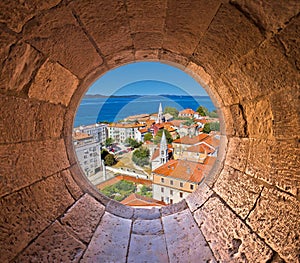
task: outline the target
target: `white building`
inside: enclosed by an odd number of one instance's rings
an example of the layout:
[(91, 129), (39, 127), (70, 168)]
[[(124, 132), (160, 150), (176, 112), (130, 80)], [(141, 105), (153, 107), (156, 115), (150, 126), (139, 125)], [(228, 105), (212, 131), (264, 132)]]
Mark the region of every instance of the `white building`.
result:
[(73, 134), (73, 138), (74, 146), (78, 161), (81, 167), (85, 174), (88, 178), (92, 176), (101, 171), (101, 147), (100, 142), (95, 140), (93, 136), (86, 133), (85, 133), (78, 132)]
[(99, 124), (98, 123), (94, 124), (85, 126), (82, 126), (74, 128), (74, 132), (76, 133), (77, 132), (85, 133), (91, 135), (95, 138), (95, 140), (101, 143), (102, 144), (104, 144), (106, 139), (107, 139), (107, 124)]
[(161, 140), (160, 145), (154, 152), (151, 159), (151, 165), (153, 171), (167, 162), (169, 158), (168, 151), (168, 146), (165, 134), (165, 132), (163, 131)]
[(108, 130), (108, 137), (112, 138), (116, 143), (123, 143), (127, 140), (125, 139), (131, 138), (136, 140), (139, 141), (141, 140), (141, 135), (139, 131), (138, 133), (138, 130), (144, 128), (146, 124), (132, 123), (112, 123), (107, 126)]

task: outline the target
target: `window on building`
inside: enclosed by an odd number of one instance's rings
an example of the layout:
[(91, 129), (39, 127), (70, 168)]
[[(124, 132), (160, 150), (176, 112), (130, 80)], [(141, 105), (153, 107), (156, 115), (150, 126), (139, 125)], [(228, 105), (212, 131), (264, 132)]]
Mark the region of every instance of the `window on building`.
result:
[(173, 185), (173, 180), (170, 180), (170, 185)]
[(193, 190), (194, 189), (194, 185), (192, 184), (190, 184), (190, 189)]
[(173, 204), (173, 199), (170, 199), (170, 204)]
[(179, 192), (180, 199), (181, 198), (183, 197), (183, 193), (181, 192)]
[(161, 201), (164, 202), (164, 197), (161, 197)]
[(170, 190), (170, 195), (173, 195), (173, 190)]
[(164, 192), (164, 188), (162, 186), (161, 188), (161, 192), (163, 193)]
[(183, 183), (181, 181), (180, 183), (180, 187), (183, 187)]
[(161, 183), (164, 183), (164, 178), (161, 178)]

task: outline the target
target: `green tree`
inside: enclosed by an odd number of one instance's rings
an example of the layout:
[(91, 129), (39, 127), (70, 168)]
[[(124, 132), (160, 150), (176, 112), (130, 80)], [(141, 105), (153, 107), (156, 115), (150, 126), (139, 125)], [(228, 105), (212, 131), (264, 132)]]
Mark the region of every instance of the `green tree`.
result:
[(203, 106), (199, 106), (196, 111), (198, 112), (200, 116), (208, 116), (208, 114), (209, 112), (207, 108)]
[(209, 134), (211, 130), (210, 126), (210, 123), (206, 123), (203, 128), (203, 132), (208, 134), (208, 132)]
[(187, 120), (183, 123), (183, 125), (190, 126), (195, 122), (191, 119)]
[(151, 197), (152, 199), (152, 191), (151, 187), (149, 187), (145, 185), (143, 185), (138, 193), (139, 194), (143, 196)]
[(105, 165), (110, 166), (114, 165), (115, 163), (116, 165), (116, 161), (113, 154), (107, 154), (104, 159), (104, 161)]
[(168, 113), (172, 115), (173, 117), (177, 117), (179, 113), (179, 112), (176, 108), (168, 106), (166, 108), (165, 106), (164, 113), (164, 114)]
[(135, 150), (132, 155), (132, 160), (136, 165), (143, 166), (148, 165), (149, 163), (150, 152), (148, 148), (142, 147), (140, 148)]
[(162, 132), (164, 131), (166, 136), (167, 142), (168, 143), (170, 143), (168, 144), (172, 143), (173, 139), (169, 131), (164, 129), (162, 130), (159, 130), (154, 138), (154, 143), (156, 144), (160, 143), (162, 135)]
[(153, 135), (149, 132), (145, 134), (144, 137), (144, 141), (152, 141), (153, 137)]
[(140, 142), (136, 141), (136, 140), (131, 138), (127, 138), (125, 141), (125, 143), (129, 144), (131, 146), (129, 147), (136, 148), (137, 148), (141, 146), (143, 144)]
[(107, 138), (105, 141), (105, 146), (107, 147), (111, 145), (112, 145), (113, 141), (113, 139), (111, 138)]
[(211, 123), (210, 124), (210, 129), (213, 131), (220, 131), (220, 123), (218, 122), (213, 122)]
[(105, 187), (101, 192), (108, 197), (118, 201), (121, 201), (131, 194), (131, 193), (135, 192), (135, 187), (134, 183), (125, 180), (121, 180), (115, 184)]
[(109, 153), (106, 149), (102, 149), (101, 154), (101, 159), (104, 160), (105, 158)]
[(218, 115), (216, 110), (214, 110), (208, 113), (208, 115), (209, 117), (214, 118), (218, 118)]

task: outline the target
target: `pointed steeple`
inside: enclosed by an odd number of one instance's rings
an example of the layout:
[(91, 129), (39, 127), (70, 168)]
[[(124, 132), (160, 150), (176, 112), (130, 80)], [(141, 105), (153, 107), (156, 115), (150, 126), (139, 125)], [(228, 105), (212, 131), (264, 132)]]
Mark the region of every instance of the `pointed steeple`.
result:
[(157, 118), (156, 123), (163, 123), (163, 117), (164, 119), (162, 105), (160, 102), (159, 107), (158, 114)]
[(163, 129), (162, 136), (160, 144), (160, 160), (162, 164), (166, 163), (168, 160), (168, 148), (165, 132)]

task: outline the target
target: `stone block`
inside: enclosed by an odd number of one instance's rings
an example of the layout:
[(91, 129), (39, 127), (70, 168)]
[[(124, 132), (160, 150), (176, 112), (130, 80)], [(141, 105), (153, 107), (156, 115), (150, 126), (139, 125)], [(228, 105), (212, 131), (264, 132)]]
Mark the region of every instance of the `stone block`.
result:
[(63, 170), (62, 172), (61, 170), (61, 175), (65, 183), (65, 184), (73, 198), (76, 200), (78, 200), (83, 194), (83, 192), (78, 185), (74, 180), (69, 170)]
[[(55, 105), (40, 103), (26, 99), (18, 98), (10, 96), (5, 97), (0, 95), (0, 110), (1, 114), (0, 119), (1, 123), (0, 128), (0, 142), (6, 143), (19, 142), (61, 137), (63, 122), (63, 118), (66, 110), (59, 105)], [(11, 124), (16, 122), (17, 126)]]
[(166, 50), (162, 49), (164, 50), (160, 50), (159, 57), (161, 62), (164, 63), (168, 64), (172, 66), (179, 67), (179, 68), (182, 67), (182, 69), (189, 63), (189, 59), (187, 57), (180, 54), (171, 52), (171, 51)]
[(142, 220), (138, 219), (133, 222), (133, 226), (132, 231), (133, 234), (142, 235), (157, 235), (162, 233), (162, 226), (161, 221), (160, 219), (148, 220)]
[(276, 33), (286, 26), (290, 19), (299, 13), (300, 9), (300, 5), (299, 1), (295, 0), (290, 0), (287, 5), (285, 1), (277, 1), (267, 0), (262, 2), (260, 1), (235, 0), (234, 0), (229, 1), (239, 7), (243, 12), (251, 17), (251, 19), (268, 33), (273, 32), (271, 33)]
[(195, 191), (191, 194), (187, 196), (186, 201), (188, 206), (191, 211), (192, 212), (193, 212), (202, 206), (210, 197), (213, 193), (213, 192), (205, 183), (201, 183), (197, 189), (196, 191)]
[(0, 196), (2, 196), (20, 189), (33, 183), (43, 178), (58, 172), (68, 167), (69, 165), (62, 138), (59, 140), (52, 140), (19, 144), (0, 145), (0, 150), (1, 155), (0, 164), (0, 172), (1, 176), (0, 185)]
[(1, 262), (10, 261), (19, 253), (39, 234), (52, 222), (64, 212), (74, 201), (64, 184), (63, 180), (59, 175), (55, 175), (38, 182), (17, 192), (6, 196), (1, 199), (0, 202), (2, 208), (0, 211), (0, 226), (1, 230), (0, 241), (0, 258)]
[(251, 101), (244, 105), (246, 119), (247, 121), (247, 128), (249, 135), (250, 138), (272, 139), (274, 138), (273, 129), (273, 118), (272, 111), (269, 100), (265, 98), (262, 99), (257, 101)]
[(162, 216), (165, 216), (170, 215), (176, 213), (177, 213), (186, 209), (187, 209), (187, 204), (185, 200), (186, 199), (184, 199), (179, 202), (171, 205), (161, 207), (161, 212)]
[(62, 104), (68, 106), (70, 100), (74, 92), (78, 85), (79, 81), (74, 75), (59, 64), (51, 61), (47, 60), (41, 67), (37, 73), (33, 82), (30, 87), (28, 94), (30, 98), (34, 98), (56, 104)]
[[(226, 131), (227, 133), (227, 128), (232, 134), (233, 135), (239, 137), (248, 137), (248, 129), (247, 131), (248, 124), (246, 120), (245, 110), (243, 106), (240, 104), (236, 104), (238, 105), (234, 105), (230, 106), (229, 111), (231, 112), (227, 113), (226, 110), (224, 115), (225, 119)], [(229, 117), (228, 113), (229, 114), (231, 115)]]
[(193, 54), (193, 59), (200, 64), (205, 66), (206, 71), (210, 74), (218, 76), (227, 69), (230, 64), (236, 61), (241, 57), (246, 54), (257, 46), (262, 42), (263, 38), (258, 28), (248, 20), (246, 16), (233, 6), (228, 4), (222, 4), (217, 13), (214, 17), (203, 37), (199, 43)]
[[(0, 23), (0, 44), (1, 48), (0, 53), (0, 72), (2, 72), (2, 67), (3, 69), (4, 62), (8, 56), (9, 52), (10, 52), (10, 48), (17, 40), (16, 34), (15, 34), (9, 30), (6, 26)], [(2, 75), (1, 78), (3, 78)], [(1, 85), (2, 87), (2, 84)]]
[(131, 35), (128, 18), (126, 14), (126, 6), (124, 2), (119, 0), (112, 2), (87, 0), (89, 1), (73, 1), (72, 6), (84, 27), (96, 43), (104, 56), (105, 56), (117, 53), (122, 50), (126, 50), (133, 45)]
[(63, 225), (65, 225), (65, 228), (75, 234), (75, 236), (87, 243), (89, 242), (101, 218), (104, 213), (105, 207), (89, 195), (86, 194), (76, 202), (66, 213), (60, 220)]
[(282, 91), (271, 94), (269, 98), (271, 108), (273, 117), (273, 131), (275, 139), (282, 139), (287, 140), (295, 138), (299, 138), (300, 122), (299, 112), (300, 106), (299, 108), (300, 102), (300, 81), (298, 85), (291, 88), (288, 88)]
[(47, 229), (31, 244), (16, 258), (14, 262), (79, 262), (81, 256), (85, 250), (85, 246), (79, 241), (67, 232), (61, 224), (57, 221), (56, 221)]
[[(299, 16), (293, 19), (283, 31), (279, 33), (278, 37), (283, 44), (283, 45), (285, 49), (285, 54), (288, 58), (292, 65), (294, 65), (296, 69), (300, 70), (300, 53), (299, 49), (300, 43), (299, 37), (300, 31), (300, 20)], [(294, 1), (294, 5), (296, 2), (298, 5), (298, 13), (300, 10), (300, 5), (298, 1)], [(289, 5), (287, 5), (287, 7), (292, 7)], [(295, 8), (293, 11), (296, 12)]]
[(229, 139), (225, 164), (243, 172), (245, 170), (249, 152), (249, 148), (250, 142), (248, 138), (243, 138), (233, 137)]
[(37, 51), (29, 45), (24, 43), (18, 43), (12, 47), (8, 57), (5, 62), (1, 73), (0, 80), (0, 89), (7, 91), (7, 90), (20, 92), (24, 89), (24, 93), (26, 93), (26, 89), (28, 85), (32, 80), (36, 72), (43, 62), (43, 58), (42, 54)]
[(108, 66), (110, 68), (115, 68), (119, 66), (121, 66), (128, 63), (134, 62), (135, 60), (133, 47), (127, 50), (124, 50), (112, 55), (110, 55), (105, 58)]
[(46, 55), (53, 61), (57, 61), (68, 70), (80, 78), (82, 78), (96, 67), (101, 65), (103, 61), (93, 45), (78, 23), (76, 19), (68, 8), (64, 7), (60, 7), (51, 10), (27, 24), (25, 28), (26, 38), (27, 42)]
[(166, 242), (163, 235), (140, 235), (132, 234), (131, 237), (129, 251), (128, 258), (127, 262), (134, 262), (138, 263), (143, 262), (159, 262), (163, 263), (168, 262), (168, 255), (166, 247)]
[(159, 51), (158, 49), (151, 49), (149, 50), (135, 50), (135, 54), (134, 54), (136, 62), (137, 61), (146, 61), (144, 60), (151, 61), (158, 61), (158, 57)]
[(162, 46), (163, 41), (163, 37), (162, 33), (150, 32), (152, 33), (147, 32), (144, 32), (140, 33), (136, 33), (132, 35), (133, 39), (134, 48), (137, 49), (160, 49)]
[(224, 74), (230, 81), (235, 88), (240, 100), (251, 100), (263, 96), (267, 96), (274, 92), (280, 92), (292, 87), (299, 87), (300, 77), (298, 71), (291, 65), (286, 57), (283, 53), (281, 47), (273, 39), (266, 41), (262, 44), (253, 52), (244, 57), (238, 62), (230, 66), (230, 67)]
[(130, 0), (126, 1), (127, 12), (129, 19), (130, 28), (132, 33), (143, 32), (158, 32), (163, 33), (165, 24), (166, 11), (167, 5), (167, 0), (139, 1)]
[(184, 211), (174, 214), (168, 216), (162, 217), (163, 226), (165, 234), (166, 241), (169, 258), (169, 263), (176, 262), (216, 262), (213, 255), (200, 230), (197, 226), (194, 220), (192, 215), (189, 210), (184, 210)]
[(34, 0), (29, 2), (26, 2), (26, 4), (16, 1), (10, 2), (12, 1), (1, 1), (0, 6), (1, 11), (0, 18), (0, 22), (5, 24), (12, 30), (19, 33), (22, 29), (25, 23), (28, 21), (40, 12), (51, 8), (57, 5), (61, 0), (56, 0), (42, 1)]
[(273, 249), (278, 252), (280, 256), (287, 262), (296, 262), (299, 258), (299, 250), (300, 244), (299, 235), (300, 231), (299, 218), (300, 205), (297, 199), (274, 189), (269, 189), (265, 188), (254, 210), (250, 214), (247, 223), (258, 235), (262, 237), (267, 244)]
[(154, 207), (150, 209), (144, 208), (136, 208), (134, 209), (134, 213), (133, 218), (137, 219), (150, 220), (156, 219), (160, 218), (161, 214), (160, 215), (160, 210), (157, 208)]
[(272, 250), (254, 233), (232, 212), (216, 197), (210, 199), (201, 208), (194, 213), (194, 217), (198, 224), (204, 236), (212, 250), (217, 260), (221, 262), (266, 262), (272, 258)]
[(239, 171), (227, 166), (226, 165), (217, 180), (213, 189), (242, 219), (245, 219), (253, 207), (261, 192), (264, 186), (258, 184), (254, 179), (246, 175)]
[(134, 210), (132, 207), (126, 206), (116, 201), (110, 199), (110, 200), (106, 206), (106, 211), (115, 215), (118, 216), (125, 218), (132, 218), (134, 211)]
[(185, 1), (181, 0), (179, 1), (168, 1), (168, 7), (166, 17), (165, 26), (165, 30), (164, 43), (163, 48), (170, 50), (174, 52), (189, 56), (192, 54), (196, 47), (210, 25), (222, 2), (218, 0), (210, 1), (201, 0), (195, 1)]
[(82, 262), (126, 262), (126, 256), (128, 247), (131, 225), (131, 220), (118, 217), (106, 212), (105, 212), (98, 227), (97, 228), (81, 261)]

